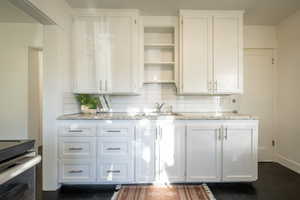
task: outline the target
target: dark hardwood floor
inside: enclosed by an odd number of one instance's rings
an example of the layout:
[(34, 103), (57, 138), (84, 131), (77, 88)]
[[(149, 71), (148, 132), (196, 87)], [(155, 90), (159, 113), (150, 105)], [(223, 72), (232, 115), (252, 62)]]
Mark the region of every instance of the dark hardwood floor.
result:
[[(300, 200), (300, 175), (276, 163), (259, 163), (259, 180), (252, 183), (222, 183), (208, 184), (217, 200)], [(39, 196), (39, 200), (110, 200), (113, 193), (113, 186), (107, 186), (105, 187), (98, 187), (90, 188), (92, 187), (82, 188), (66, 187), (54, 192), (38, 192)], [(40, 181), (38, 186), (41, 191), (41, 182)], [(39, 176), (42, 173), (38, 173)]]

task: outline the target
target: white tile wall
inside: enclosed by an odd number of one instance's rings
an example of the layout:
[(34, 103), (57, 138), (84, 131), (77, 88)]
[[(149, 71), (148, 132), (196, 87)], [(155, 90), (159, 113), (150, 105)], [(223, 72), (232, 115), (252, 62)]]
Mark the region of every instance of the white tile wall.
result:
[[(176, 87), (172, 84), (145, 84), (139, 96), (111, 96), (111, 101), (113, 112), (127, 112), (136, 111), (134, 112), (149, 110), (153, 109), (155, 102), (165, 103), (173, 106), (173, 111), (178, 112), (230, 112), (234, 110), (238, 110), (238, 97), (234, 96), (180, 96), (176, 95)], [(79, 112), (79, 108), (78, 104), (75, 99), (73, 94), (69, 93), (64, 93), (64, 113), (66, 114)], [(231, 101), (236, 98), (237, 102), (235, 104)]]
[(63, 95), (63, 113), (66, 114), (78, 113), (80, 111), (80, 107), (76, 99), (75, 100), (75, 95), (73, 93), (65, 92)]

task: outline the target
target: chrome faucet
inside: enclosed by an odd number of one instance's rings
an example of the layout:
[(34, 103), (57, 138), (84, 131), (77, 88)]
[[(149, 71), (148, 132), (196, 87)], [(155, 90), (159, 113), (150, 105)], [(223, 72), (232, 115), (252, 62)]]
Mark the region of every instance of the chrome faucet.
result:
[(166, 103), (157, 103), (159, 102), (155, 103), (155, 112), (160, 113), (162, 112), (162, 109), (165, 104)]

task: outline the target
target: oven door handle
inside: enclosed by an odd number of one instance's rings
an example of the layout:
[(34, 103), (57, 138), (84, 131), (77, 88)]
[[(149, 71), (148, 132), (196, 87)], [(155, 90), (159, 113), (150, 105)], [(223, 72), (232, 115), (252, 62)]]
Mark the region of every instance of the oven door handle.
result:
[(27, 157), (25, 162), (19, 163), (15, 166), (10, 168), (5, 171), (0, 173), (0, 185), (14, 178), (24, 172), (38, 164), (41, 160), (41, 156), (39, 154), (38, 156), (32, 157)]

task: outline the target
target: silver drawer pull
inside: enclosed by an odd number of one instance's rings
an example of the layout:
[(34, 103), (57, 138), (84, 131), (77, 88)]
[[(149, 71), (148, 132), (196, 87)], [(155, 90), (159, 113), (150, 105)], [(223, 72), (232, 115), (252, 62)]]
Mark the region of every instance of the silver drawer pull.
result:
[(115, 150), (113, 151), (117, 150), (121, 150), (121, 148), (108, 148), (105, 150)]
[(108, 130), (105, 132), (112, 133), (120, 133), (122, 131), (118, 130)]
[(120, 173), (122, 171), (118, 170), (107, 170), (107, 173)]
[(82, 130), (71, 130), (70, 128), (69, 132), (74, 133), (80, 133), (84, 131)]
[(78, 173), (82, 173), (84, 171), (82, 170), (70, 170), (69, 173), (73, 174)]
[(76, 151), (83, 150), (83, 148), (78, 148), (72, 147), (68, 149), (71, 151)]

